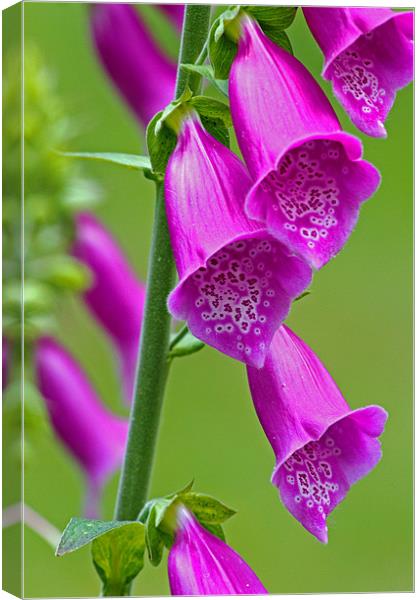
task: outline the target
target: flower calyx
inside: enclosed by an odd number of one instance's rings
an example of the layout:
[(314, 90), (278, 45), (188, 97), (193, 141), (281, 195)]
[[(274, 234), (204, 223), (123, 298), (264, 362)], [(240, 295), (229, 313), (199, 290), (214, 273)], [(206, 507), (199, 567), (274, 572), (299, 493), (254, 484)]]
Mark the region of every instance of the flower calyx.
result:
[(178, 511), (183, 506), (191, 512), (204, 528), (224, 541), (225, 539), (222, 523), (234, 515), (235, 511), (229, 508), (218, 500), (208, 495), (192, 491), (193, 481), (184, 488), (177, 492), (172, 493), (166, 496), (150, 500), (145, 506), (137, 519), (145, 525), (146, 546), (150, 562), (155, 566), (159, 565), (162, 559), (164, 548), (170, 549), (174, 542), (178, 524)]

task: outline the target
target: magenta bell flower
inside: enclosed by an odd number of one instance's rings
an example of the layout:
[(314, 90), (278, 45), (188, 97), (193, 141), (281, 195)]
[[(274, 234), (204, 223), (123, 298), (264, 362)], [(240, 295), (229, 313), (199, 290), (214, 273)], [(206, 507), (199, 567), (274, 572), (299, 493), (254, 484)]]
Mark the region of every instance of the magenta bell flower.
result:
[(56, 435), (80, 465), (87, 479), (86, 516), (90, 518), (96, 518), (102, 488), (108, 478), (122, 464), (128, 427), (127, 421), (114, 415), (105, 408), (81, 368), (69, 353), (54, 339), (44, 336), (35, 343), (35, 372), (38, 387), (44, 399)]
[(326, 519), (336, 506), (342, 501), (352, 485), (371, 471), (381, 458), (381, 446), (377, 438), (382, 434), (387, 417), (386, 411), (378, 406), (370, 406), (352, 411), (347, 404), (330, 375), (313, 351), (286, 326), (282, 326), (274, 337), (270, 352), (262, 369), (248, 368), (248, 379), (257, 414), (276, 456), (276, 465), (271, 481), (279, 490), (281, 499), (291, 514), (311, 533), (322, 542), (328, 542)]
[(385, 121), (394, 102), (397, 91), (407, 85), (413, 78), (413, 12), (397, 13), (388, 8), (306, 7), (303, 12), (313, 35), (325, 56), (323, 74), (324, 78), (332, 82), (334, 92), (356, 126), (367, 135), (378, 137), (386, 136)]
[(182, 30), (183, 22), (184, 15), (185, 5), (181, 4), (160, 4), (156, 6), (162, 11), (162, 12), (166, 14), (175, 27), (180, 31)]
[(176, 535), (176, 540), (169, 553), (168, 560), (168, 571), (171, 594), (178, 596), (189, 595), (194, 596), (217, 595), (267, 594), (266, 590), (255, 574), (240, 556), (225, 543), (204, 529), (186, 509), (180, 508), (178, 514), (179, 528)]
[(170, 295), (168, 302), (169, 310), (175, 318), (186, 321), (192, 333), (198, 338), (232, 357), (258, 367), (262, 366), (275, 331), (287, 314), (292, 300), (308, 286), (311, 280), (311, 269), (300, 259), (292, 255), (288, 249), (269, 235), (258, 224), (247, 219), (243, 210), (243, 203), (251, 182), (243, 165), (231, 151), (208, 134), (203, 128), (197, 116), (189, 115), (183, 123), (176, 148), (170, 158), (165, 177), (165, 196), (170, 235), (180, 282)]
[(176, 66), (163, 52), (156, 43), (134, 7), (128, 4), (92, 4), (91, 9), (91, 27), (94, 43), (99, 57), (107, 73), (138, 119), (146, 126), (152, 117), (166, 106), (172, 99), (176, 78)]
[(319, 268), (331, 259), (344, 245), (357, 221), (360, 204), (375, 192), (381, 178), (373, 166), (361, 159), (362, 145), (358, 139), (342, 131), (340, 124), (328, 100), (312, 76), (300, 62), (265, 36), (257, 23), (244, 16), (237, 54), (231, 69), (229, 81), (229, 93), (233, 122), (242, 154), (255, 182), (246, 199), (246, 209), (248, 216), (265, 224), (271, 234), (307, 260), (314, 267)]
[(145, 286), (139, 282), (117, 243), (99, 221), (90, 213), (79, 213), (75, 219), (76, 236), (72, 250), (72, 254), (89, 268), (93, 277), (92, 286), (82, 295), (89, 310), (110, 336), (120, 360), (122, 381), (126, 399), (131, 401), (133, 391), (140, 334), (145, 298)]

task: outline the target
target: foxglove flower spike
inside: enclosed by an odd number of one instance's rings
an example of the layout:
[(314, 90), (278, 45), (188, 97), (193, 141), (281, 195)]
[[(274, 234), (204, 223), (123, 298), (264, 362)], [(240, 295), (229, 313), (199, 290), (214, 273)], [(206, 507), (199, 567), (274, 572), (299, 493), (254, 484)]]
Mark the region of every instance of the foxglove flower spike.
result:
[(381, 458), (381, 445), (377, 438), (382, 434), (387, 417), (386, 411), (378, 406), (370, 406), (352, 411), (347, 404), (330, 375), (313, 351), (286, 326), (282, 326), (275, 335), (263, 369), (248, 368), (248, 377), (255, 408), (262, 426), (276, 456), (276, 465), (271, 481), (279, 490), (281, 498), (287, 509), (307, 530), (324, 543), (328, 542), (326, 518), (344, 498), (352, 485), (371, 471)]
[(240, 556), (225, 543), (204, 529), (186, 509), (182, 508), (179, 511), (179, 528), (176, 535), (176, 540), (170, 551), (168, 559), (168, 571), (171, 593), (178, 596), (189, 595), (226, 595), (267, 594), (267, 592), (255, 574)]
[(129, 4), (92, 4), (91, 9), (91, 31), (96, 50), (104, 68), (115, 85), (141, 123), (146, 126), (153, 116), (162, 109), (172, 100), (176, 78), (176, 66), (163, 52), (154, 40), (135, 8)]
[(79, 213), (75, 219), (76, 233), (72, 254), (91, 270), (93, 278), (92, 285), (83, 295), (86, 306), (108, 333), (115, 347), (120, 361), (121, 375), (126, 399), (129, 403), (132, 397), (145, 296), (145, 286), (139, 282), (117, 243), (101, 223), (91, 213)]
[(243, 202), (251, 183), (249, 176), (240, 160), (228, 149), (207, 133), (196, 115), (188, 115), (181, 127), (176, 148), (170, 158), (165, 177), (165, 197), (170, 237), (180, 281), (169, 297), (168, 309), (175, 318), (187, 321), (188, 327), (196, 337), (232, 357), (254, 366), (262, 366), (275, 331), (287, 314), (292, 300), (305, 290), (311, 280), (311, 270), (305, 262), (292, 254), (285, 246), (273, 238), (256, 223), (248, 219), (243, 210)]
[(108, 478), (122, 463), (128, 427), (127, 421), (112, 414), (103, 405), (81, 368), (69, 353), (54, 339), (44, 336), (37, 341), (35, 349), (35, 371), (38, 388), (44, 398), (53, 428), (57, 436), (81, 467), (87, 479), (86, 516), (90, 518), (96, 518), (102, 488)]
[(232, 66), (229, 79), (229, 94), (233, 122), (240, 148), (255, 183), (247, 195), (246, 208), (248, 216), (263, 223), (271, 234), (303, 257), (314, 267), (320, 268), (339, 252), (347, 240), (357, 221), (360, 204), (375, 192), (381, 178), (376, 168), (361, 159), (362, 145), (358, 139), (343, 132), (339, 122), (327, 98), (312, 76), (300, 62), (265, 36), (258, 24), (247, 16), (242, 19), (242, 33), (239, 41), (238, 52)]
[(323, 74), (324, 78), (332, 82), (334, 92), (356, 126), (365, 134), (377, 137), (386, 136), (385, 121), (394, 102), (397, 91), (407, 85), (413, 78), (413, 12), (397, 13), (388, 8), (314, 7), (305, 7), (303, 11), (310, 29), (325, 56)]

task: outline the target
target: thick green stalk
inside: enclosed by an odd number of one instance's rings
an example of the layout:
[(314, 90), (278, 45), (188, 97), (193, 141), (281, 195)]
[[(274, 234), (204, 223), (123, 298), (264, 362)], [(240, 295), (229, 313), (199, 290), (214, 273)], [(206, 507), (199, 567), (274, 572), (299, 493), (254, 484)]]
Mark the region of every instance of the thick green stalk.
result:
[[(115, 513), (117, 520), (135, 520), (146, 502), (152, 470), (162, 405), (169, 365), (167, 358), (171, 320), (165, 303), (174, 283), (174, 266), (166, 218), (163, 183), (156, 185), (156, 204), (148, 271), (147, 292), (139, 352), (139, 358), (126, 452), (120, 482)], [(201, 82), (200, 76), (186, 74), (179, 66), (184, 63), (194, 63), (206, 40), (209, 26), (210, 7), (206, 5), (187, 5), (184, 21), (178, 65), (177, 80), (175, 97), (179, 97), (188, 83), (191, 90), (196, 94), (199, 90)]]

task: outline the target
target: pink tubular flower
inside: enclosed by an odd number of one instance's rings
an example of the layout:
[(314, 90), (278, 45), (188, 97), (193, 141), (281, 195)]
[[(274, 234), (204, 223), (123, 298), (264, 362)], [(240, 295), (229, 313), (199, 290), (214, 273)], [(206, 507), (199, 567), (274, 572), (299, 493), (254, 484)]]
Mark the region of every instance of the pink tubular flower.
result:
[(156, 6), (162, 11), (162, 12), (166, 14), (175, 27), (180, 31), (182, 30), (183, 22), (184, 15), (185, 5), (181, 4), (160, 4)]
[(198, 118), (190, 115), (183, 123), (176, 148), (170, 158), (165, 177), (165, 196), (170, 235), (180, 281), (169, 297), (168, 304), (171, 315), (180, 320), (185, 320), (195, 336), (232, 357), (255, 366), (262, 366), (274, 332), (288, 313), (291, 301), (307, 287), (311, 280), (311, 271), (304, 261), (292, 255), (288, 249), (269, 235), (257, 224), (247, 219), (243, 210), (243, 203), (251, 182), (243, 165), (231, 151), (213, 138), (204, 130)]
[(331, 259), (344, 245), (357, 221), (360, 204), (375, 192), (381, 178), (376, 168), (361, 159), (362, 147), (358, 139), (343, 132), (339, 122), (328, 100), (312, 76), (300, 62), (265, 36), (256, 22), (245, 16), (242, 22), (242, 31), (237, 54), (231, 69), (229, 81), (229, 93), (233, 122), (240, 148), (255, 183), (247, 196), (246, 209), (248, 216), (265, 224), (271, 234), (307, 260), (314, 267), (319, 268)]
[(407, 85), (413, 78), (413, 12), (396, 13), (389, 8), (305, 7), (303, 12), (313, 35), (324, 54), (325, 58), (323, 73), (324, 78), (332, 82), (334, 92), (356, 126), (367, 135), (378, 137), (386, 136), (385, 121), (394, 102), (397, 91)]
[(86, 306), (107, 332), (111, 338), (116, 349), (120, 360), (123, 385), (126, 398), (129, 402), (132, 396), (135, 376), (137, 355), (145, 300), (145, 287), (137, 279), (117, 243), (106, 229), (91, 213), (81, 213), (76, 216), (76, 237), (72, 250), (72, 254), (89, 268), (93, 277), (92, 286), (83, 295)]
[(267, 592), (255, 574), (240, 556), (225, 543), (204, 529), (186, 509), (182, 508), (179, 511), (179, 526), (175, 542), (170, 551), (168, 559), (168, 571), (171, 594), (178, 596), (189, 595), (193, 596), (216, 595), (267, 594)]
[(128, 426), (127, 421), (112, 414), (104, 407), (81, 368), (67, 351), (52, 338), (44, 337), (37, 341), (35, 349), (35, 371), (38, 387), (44, 398), (54, 431), (60, 440), (83, 469), (87, 480), (86, 515), (90, 518), (96, 518), (101, 491), (106, 480), (122, 463)]
[(352, 485), (371, 471), (381, 458), (381, 446), (377, 438), (382, 434), (387, 417), (386, 411), (379, 406), (370, 406), (352, 411), (346, 403), (334, 381), (313, 351), (286, 326), (282, 326), (275, 335), (263, 369), (248, 368), (248, 379), (257, 414), (276, 456), (276, 465), (271, 481), (279, 490), (282, 501), (293, 516), (321, 542), (328, 542), (326, 518), (343, 499)]
[(146, 126), (152, 117), (166, 106), (172, 99), (176, 78), (176, 67), (170, 59), (166, 57), (156, 43), (134, 7), (127, 4), (92, 4), (91, 9), (91, 27), (93, 39), (98, 55), (106, 71), (113, 82), (139, 120)]

